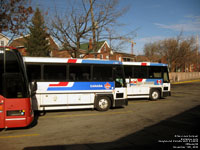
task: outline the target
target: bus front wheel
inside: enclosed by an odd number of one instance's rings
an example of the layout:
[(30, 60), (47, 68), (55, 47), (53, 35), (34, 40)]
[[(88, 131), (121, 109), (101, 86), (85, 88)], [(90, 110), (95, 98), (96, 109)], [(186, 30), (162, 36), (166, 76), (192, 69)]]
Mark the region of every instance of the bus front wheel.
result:
[(99, 111), (106, 111), (110, 108), (111, 104), (111, 102), (109, 98), (107, 97), (99, 97), (96, 102), (96, 109)]
[(152, 89), (150, 95), (150, 100), (156, 100), (160, 98), (160, 91), (156, 89)]

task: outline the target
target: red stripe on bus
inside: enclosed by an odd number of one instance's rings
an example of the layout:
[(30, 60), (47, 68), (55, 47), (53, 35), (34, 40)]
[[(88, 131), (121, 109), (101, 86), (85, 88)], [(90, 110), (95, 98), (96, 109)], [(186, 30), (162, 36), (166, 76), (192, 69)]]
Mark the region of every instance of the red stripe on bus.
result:
[(57, 84), (49, 84), (49, 86), (67, 86), (69, 82), (60, 82)]
[(76, 63), (77, 61), (77, 59), (68, 59), (68, 62), (66, 63)]
[(141, 63), (141, 66), (147, 66), (147, 63)]
[(142, 82), (143, 79), (137, 79), (138, 82)]

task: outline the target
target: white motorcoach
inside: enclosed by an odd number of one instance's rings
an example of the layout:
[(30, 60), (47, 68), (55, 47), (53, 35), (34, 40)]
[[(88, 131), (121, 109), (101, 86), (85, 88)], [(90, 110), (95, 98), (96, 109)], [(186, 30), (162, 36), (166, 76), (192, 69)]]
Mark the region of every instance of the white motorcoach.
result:
[(154, 100), (171, 95), (170, 88), (170, 84), (168, 70), (168, 66), (169, 65), (160, 63), (140, 62), (123, 62), (124, 69), (126, 82), (127, 86), (127, 95), (129, 99), (132, 98), (149, 98), (152, 100)]
[(125, 85), (125, 81), (122, 63), (118, 61), (100, 60), (78, 59), (56, 58), (34, 57), (24, 57), (26, 65), (29, 82), (35, 82), (37, 85), (37, 89), (35, 95), (33, 96), (34, 106), (35, 110), (43, 111), (44, 110), (74, 109), (94, 108), (100, 111), (104, 111), (109, 109), (111, 107), (116, 107), (123, 106), (128, 104), (127, 97), (127, 90)]

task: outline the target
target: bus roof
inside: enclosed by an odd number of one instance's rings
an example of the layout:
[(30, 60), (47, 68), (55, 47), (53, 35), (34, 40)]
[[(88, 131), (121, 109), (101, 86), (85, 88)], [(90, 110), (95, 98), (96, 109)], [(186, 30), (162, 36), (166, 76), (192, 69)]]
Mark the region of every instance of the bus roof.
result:
[(119, 61), (111, 60), (106, 60), (90, 59), (77, 59), (65, 58), (45, 57), (24, 57), (25, 64), (26, 63), (51, 63), (49, 64), (54, 63), (75, 63), (90, 64), (123, 64)]
[(168, 66), (168, 64), (159, 63), (151, 62), (122, 62), (123, 65), (130, 65), (143, 66)]
[(16, 50), (16, 48), (11, 46), (0, 46), (0, 50), (5, 50), (3, 49), (8, 50)]

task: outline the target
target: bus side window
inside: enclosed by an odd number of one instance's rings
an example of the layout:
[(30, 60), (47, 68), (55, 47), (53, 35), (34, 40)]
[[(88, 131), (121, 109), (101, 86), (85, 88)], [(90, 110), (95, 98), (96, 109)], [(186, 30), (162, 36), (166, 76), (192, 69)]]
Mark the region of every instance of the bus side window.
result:
[(161, 67), (157, 66), (150, 66), (148, 70), (149, 72), (149, 78), (155, 79), (162, 78), (162, 71)]
[(133, 77), (132, 70), (132, 66), (124, 66), (125, 78), (129, 78)]
[(65, 81), (66, 79), (66, 65), (44, 65), (44, 80), (59, 81)]
[(133, 78), (140, 78), (140, 69), (141, 71), (140, 67), (141, 66), (133, 66)]
[(36, 81), (41, 80), (41, 66), (39, 65), (27, 65), (27, 71), (28, 79), (31, 83), (31, 81)]
[(69, 80), (74, 81), (89, 81), (91, 76), (90, 73), (90, 65), (70, 65), (69, 68)]
[(112, 73), (112, 66), (107, 66), (103, 65), (105, 66), (99, 65), (94, 65), (93, 68), (93, 80), (96, 81), (111, 81), (113, 80)]

